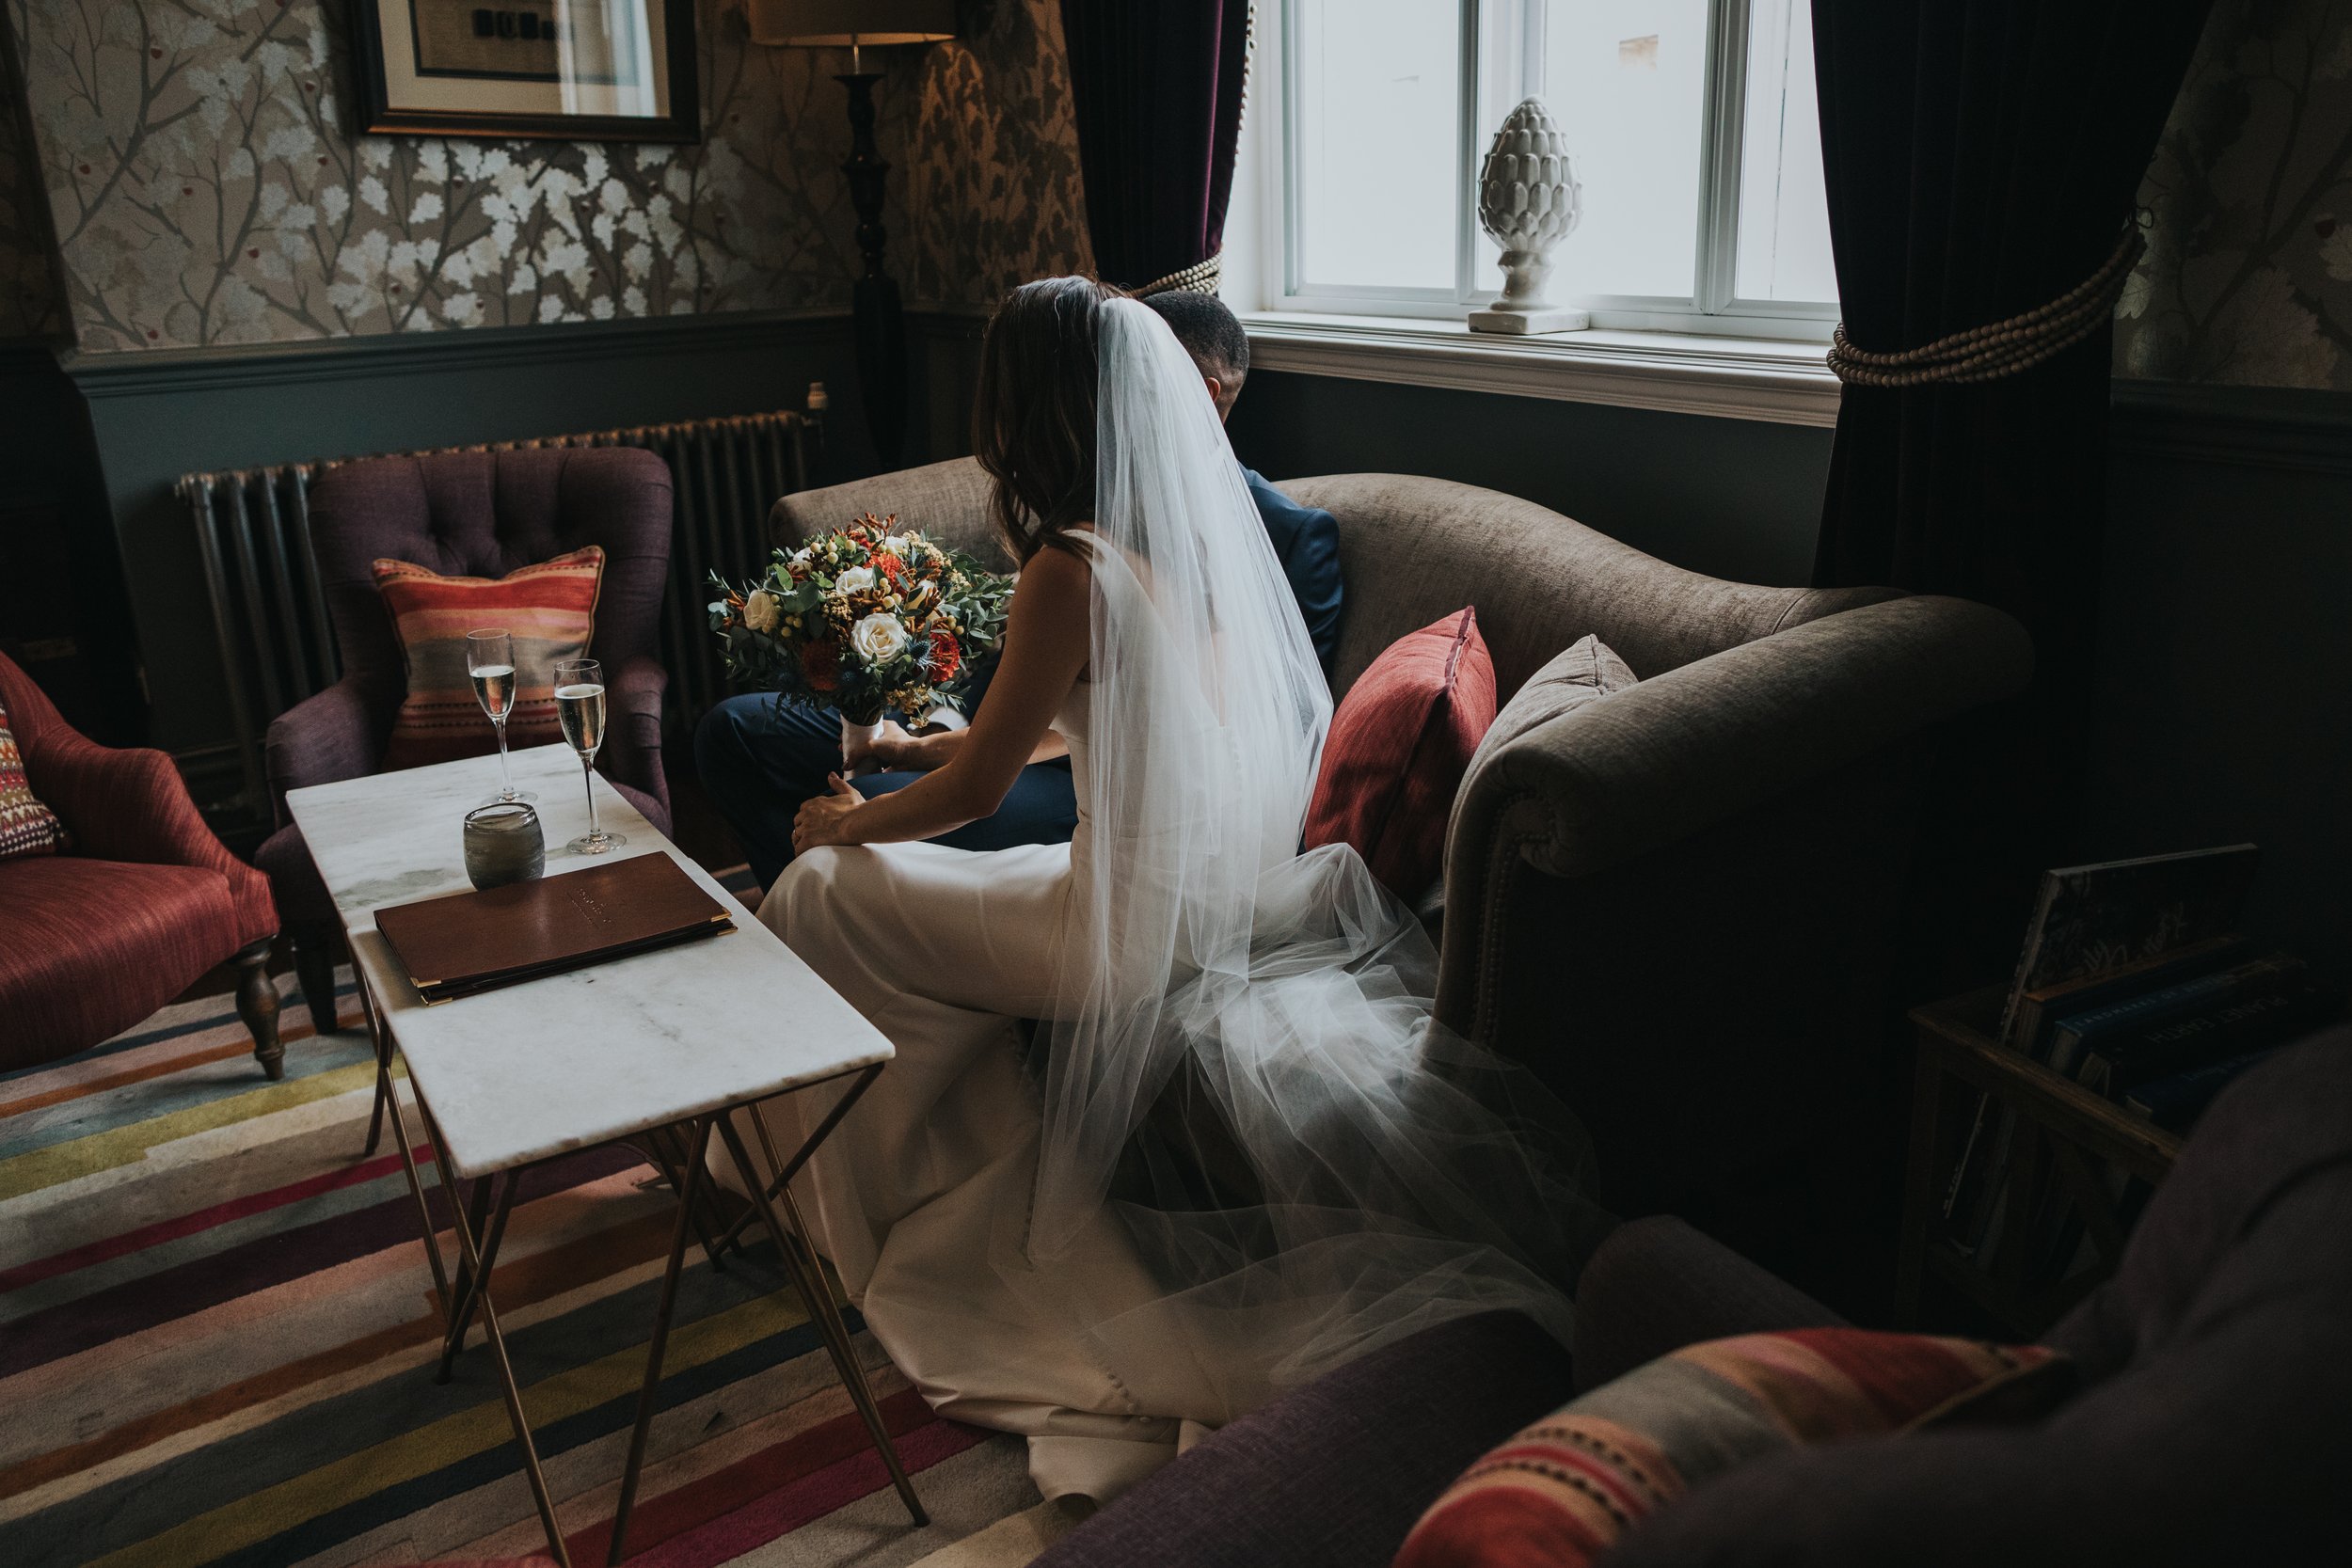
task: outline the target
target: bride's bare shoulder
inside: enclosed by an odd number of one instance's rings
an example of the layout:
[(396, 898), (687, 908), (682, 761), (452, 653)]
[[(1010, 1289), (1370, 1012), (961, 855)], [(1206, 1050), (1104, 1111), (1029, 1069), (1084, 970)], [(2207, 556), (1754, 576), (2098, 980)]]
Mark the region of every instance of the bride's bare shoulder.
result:
[(1067, 536), (1083, 531), (1089, 540), (1099, 539), (1089, 525), (1074, 525), (1057, 543), (1049, 543), (1035, 552), (1022, 568), (1019, 579), (1025, 588), (1033, 580), (1058, 579), (1083, 584), (1090, 578), (1093, 568), (1090, 548), (1077, 539)]

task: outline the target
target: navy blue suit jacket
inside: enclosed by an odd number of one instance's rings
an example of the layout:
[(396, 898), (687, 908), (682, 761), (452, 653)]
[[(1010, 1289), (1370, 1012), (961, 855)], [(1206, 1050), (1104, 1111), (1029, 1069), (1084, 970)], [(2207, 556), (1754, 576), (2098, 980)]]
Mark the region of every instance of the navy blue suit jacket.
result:
[(1326, 510), (1299, 505), (1253, 470), (1244, 467), (1243, 473), (1272, 545), (1296, 599), (1312, 644), (1327, 675), (1336, 648), (1343, 603), (1337, 520)]

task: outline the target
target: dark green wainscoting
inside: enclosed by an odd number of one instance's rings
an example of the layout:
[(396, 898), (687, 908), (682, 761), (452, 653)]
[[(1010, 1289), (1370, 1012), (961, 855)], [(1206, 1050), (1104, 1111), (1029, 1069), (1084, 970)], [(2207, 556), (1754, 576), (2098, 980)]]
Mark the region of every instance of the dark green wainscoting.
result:
[(40, 684), (75, 728), (110, 745), (136, 744), (145, 737), (135, 650), (122, 604), (120, 567), (83, 402), (58, 368), (53, 349), (45, 343), (17, 341), (0, 345), (0, 648)]
[(2119, 857), (2240, 841), (2260, 843), (2265, 853), (2246, 922), (2256, 935), (2301, 953), (2324, 973), (2352, 976), (2352, 393), (2122, 382), (2116, 387), (2100, 622), (2100, 661), (2088, 782), (2089, 857)]

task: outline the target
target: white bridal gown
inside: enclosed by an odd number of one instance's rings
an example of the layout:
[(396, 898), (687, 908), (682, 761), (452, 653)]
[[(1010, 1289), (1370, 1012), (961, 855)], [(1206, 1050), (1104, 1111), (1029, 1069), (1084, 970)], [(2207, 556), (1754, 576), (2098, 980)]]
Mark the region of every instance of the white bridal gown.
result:
[[(1121, 299), (1101, 305), (1095, 531), (1073, 535), (1092, 566), (1089, 665), (1054, 721), (1069, 744), (1080, 819), (1071, 844), (978, 853), (917, 843), (816, 849), (794, 861), (762, 904), (761, 918), (896, 1044), (897, 1056), (830, 1136), (798, 1184), (825, 1251), (883, 1348), (943, 1415), (1026, 1435), (1040, 1490), (1107, 1499), (1173, 1455), (1185, 1441), (1348, 1359), (1448, 1318), (1508, 1307), (1567, 1337), (1567, 1287), (1589, 1233), (1572, 1179), (1574, 1133), (1520, 1075), (1432, 1024), (1435, 953), (1421, 927), (1343, 846), (1299, 853), (1299, 833), (1331, 705), (1298, 613), (1195, 369), (1153, 311)], [(1182, 1083), (1190, 1124), (1221, 1131), (1222, 1209), (1201, 1211), (1181, 1166), (1136, 1135), (1169, 1085)], [(780, 1147), (795, 1148), (845, 1090), (827, 1086), (761, 1106)], [(1044, 1021), (1025, 1062), (1019, 1019)]]
[[(977, 852), (921, 843), (814, 849), (793, 861), (758, 912), (814, 970), (891, 1038), (898, 1053), (813, 1159), (798, 1188), (815, 1200), (810, 1221), (869, 1327), (898, 1366), (944, 1416), (1029, 1436), (1032, 1471), (1042, 1493), (1108, 1498), (1175, 1453), (1185, 1420), (1210, 1428), (1230, 1418), (1216, 1386), (1180, 1355), (1115, 1360), (1080, 1314), (1121, 1299), (1144, 1307), (1163, 1296), (1107, 1217), (1093, 1243), (1070, 1249), (1043, 1276), (1020, 1268), (1042, 1127), (1039, 1086), (1024, 1065), (1019, 1020), (1050, 1017), (1065, 924), (1087, 917), (1073, 866), (1090, 854), (1083, 688), (1057, 717), (1078, 784), (1079, 819), (1071, 843)], [(817, 1124), (837, 1091), (788, 1095), (761, 1110), (787, 1152)]]

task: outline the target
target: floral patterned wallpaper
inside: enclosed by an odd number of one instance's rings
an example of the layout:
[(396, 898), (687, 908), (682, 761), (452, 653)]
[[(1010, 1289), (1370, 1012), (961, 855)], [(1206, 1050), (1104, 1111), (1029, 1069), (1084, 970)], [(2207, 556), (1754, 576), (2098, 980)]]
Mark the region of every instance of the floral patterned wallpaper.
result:
[(2142, 188), (2141, 201), (2153, 214), (2149, 250), (2118, 309), (2116, 373), (2133, 377), (2282, 387), (2352, 388), (2352, 0), (2219, 0)]
[[(775, 308), (846, 309), (858, 262), (841, 163), (850, 135), (832, 53), (753, 46), (736, 0), (703, 0), (700, 33), (706, 139), (697, 147), (564, 144), (352, 135), (343, 7), (333, 0), (8, 0), (64, 268), (72, 330), (86, 352), (259, 342), (388, 332)], [(892, 165), (892, 263), (916, 299), (985, 301), (1009, 277), (1073, 264), (1078, 177), (1053, 0), (1015, 0), (983, 39), (894, 59), (879, 92), (878, 139)], [(961, 201), (989, 203), (985, 212), (940, 211)]]

